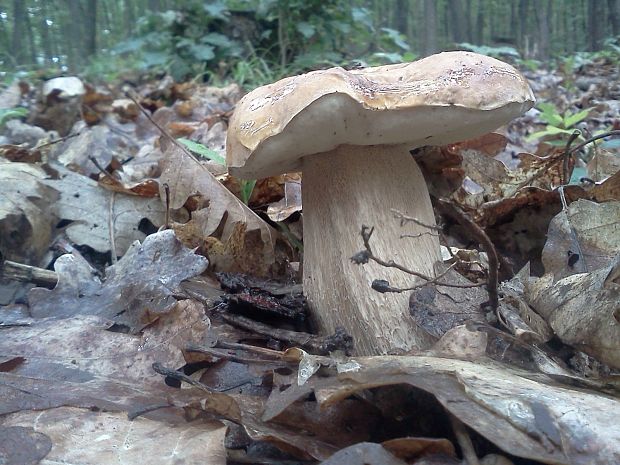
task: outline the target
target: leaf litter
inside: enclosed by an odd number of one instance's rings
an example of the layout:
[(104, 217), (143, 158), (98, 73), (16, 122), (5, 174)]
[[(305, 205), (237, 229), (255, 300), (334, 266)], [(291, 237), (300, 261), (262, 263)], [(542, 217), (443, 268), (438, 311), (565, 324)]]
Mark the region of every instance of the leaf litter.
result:
[[(617, 463), (620, 458), (618, 355), (620, 339), (617, 208), (620, 195), (615, 148), (599, 149), (586, 165), (587, 181), (559, 188), (565, 169), (563, 152), (522, 141), (525, 126), (541, 124), (534, 110), (504, 132), (441, 148), (419, 149), (432, 193), (454, 203), (489, 235), (501, 258), (498, 312), (484, 312), (485, 288), (423, 287), (412, 292), (409, 309), (419, 325), (437, 341), (429, 352), (399, 356), (349, 357), (342, 352), (317, 356), (317, 344), (302, 344), (313, 337), (296, 287), (258, 277), (300, 278), (293, 264), (302, 248), (292, 239), (300, 227), (299, 175), (258, 182), (248, 206), (239, 201), (239, 184), (211, 162), (198, 161), (169, 141), (127, 100), (110, 90), (85, 85), (85, 94), (62, 94), (30, 120), (65, 135), (70, 127), (84, 131), (33, 158), (16, 145), (5, 148), (0, 176), (4, 176), (0, 240), (4, 257), (45, 268), (54, 236), (63, 234), (83, 251), (55, 257), (56, 288), (35, 288), (28, 293), (28, 306), (6, 307), (0, 330), (0, 455), (18, 463), (46, 461), (143, 463), (146, 449), (150, 460), (216, 463), (323, 461), (327, 463), (454, 464), (465, 451), (480, 453), (482, 463), (509, 463), (517, 457), (543, 463)], [(222, 154), (227, 119), (241, 93), (235, 85), (223, 89), (164, 81), (139, 88), (141, 104), (156, 110), (152, 118), (164, 129)], [(471, 231), (444, 215), (443, 240), (452, 281), (485, 282), (489, 259)], [(97, 264), (89, 250), (123, 257), (110, 267)], [(542, 96), (558, 81), (532, 75), (533, 85)], [(81, 101), (100, 113), (83, 115), (90, 129), (77, 121)], [(173, 230), (151, 233), (166, 222), (166, 196)], [(198, 277), (207, 266), (211, 271), (233, 272)], [(580, 98), (601, 98), (590, 90)], [(177, 99), (171, 108), (161, 99)], [(56, 137), (40, 130), (37, 137)], [(48, 165), (37, 161), (51, 154)]]

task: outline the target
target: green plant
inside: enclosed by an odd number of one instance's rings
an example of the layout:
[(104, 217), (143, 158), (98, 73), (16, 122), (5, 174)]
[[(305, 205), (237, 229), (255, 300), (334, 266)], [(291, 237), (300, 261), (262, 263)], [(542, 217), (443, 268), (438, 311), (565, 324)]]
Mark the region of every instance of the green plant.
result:
[(0, 109), (0, 128), (4, 127), (4, 126), (8, 120), (13, 119), (25, 117), (28, 113), (28, 110), (25, 108), (15, 107), (17, 108)]
[[(226, 160), (217, 152), (197, 142), (182, 138), (177, 139), (177, 141), (184, 145), (189, 150), (199, 156), (215, 162), (222, 165), (226, 166)], [(239, 180), (240, 184), (240, 195), (242, 202), (247, 205), (251, 196), (257, 180)]]
[(215, 162), (222, 165), (226, 165), (226, 159), (217, 152), (197, 142), (184, 138), (180, 138), (176, 140), (183, 145), (189, 150), (199, 156)]
[(482, 45), (477, 45), (465, 42), (455, 44), (462, 49), (485, 55), (498, 58), (501, 57), (511, 57), (516, 59), (520, 57), (519, 52), (515, 48), (507, 46), (500, 46), (498, 47)]
[[(530, 141), (536, 139), (545, 139), (546, 143), (558, 146), (564, 145), (568, 137), (572, 135), (575, 131), (575, 126), (586, 118), (587, 118), (591, 109), (585, 109), (575, 113), (571, 113), (568, 109), (563, 115), (557, 110), (555, 106), (547, 102), (541, 102), (536, 107), (541, 111), (539, 118), (546, 123), (545, 129), (536, 132), (528, 136), (526, 140)], [(581, 135), (579, 138), (583, 139)]]

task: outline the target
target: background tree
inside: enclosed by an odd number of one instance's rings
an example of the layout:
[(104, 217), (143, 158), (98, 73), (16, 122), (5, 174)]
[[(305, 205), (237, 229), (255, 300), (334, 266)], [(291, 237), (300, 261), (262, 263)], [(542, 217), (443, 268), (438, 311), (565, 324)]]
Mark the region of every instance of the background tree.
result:
[(72, 72), (82, 71), (87, 64), (119, 69), (130, 65), (140, 68), (159, 67), (182, 74), (245, 73), (243, 67), (267, 76), (274, 68), (283, 74), (298, 69), (337, 64), (357, 59), (392, 61), (430, 54), (436, 51), (464, 47), (463, 43), (496, 47), (512, 47), (524, 60), (533, 58), (544, 61), (562, 54), (600, 50), (620, 34), (620, 0), (515, 0), (511, 2), (495, 0), (35, 0), (0, 0), (0, 68), (9, 72), (17, 66), (27, 69), (37, 66), (65, 66)]

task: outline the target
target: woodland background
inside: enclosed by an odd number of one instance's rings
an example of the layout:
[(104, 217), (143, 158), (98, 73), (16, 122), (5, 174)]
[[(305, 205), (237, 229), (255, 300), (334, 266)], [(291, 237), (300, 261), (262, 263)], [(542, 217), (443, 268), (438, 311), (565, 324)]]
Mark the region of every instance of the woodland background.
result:
[(201, 76), (210, 81), (229, 78), (250, 87), (311, 68), (361, 61), (372, 64), (410, 60), (442, 49), (463, 48), (494, 55), (511, 56), (531, 68), (546, 67), (550, 60), (563, 56), (578, 60), (580, 52), (596, 52), (616, 46), (613, 38), (620, 34), (620, 0), (392, 0), (222, 0), (200, 1), (150, 0), (4, 0), (0, 4), (0, 68), (9, 82), (14, 71), (36, 68), (58, 69), (64, 72), (81, 72), (94, 77), (113, 78), (128, 70), (159, 70), (172, 73), (176, 79)]

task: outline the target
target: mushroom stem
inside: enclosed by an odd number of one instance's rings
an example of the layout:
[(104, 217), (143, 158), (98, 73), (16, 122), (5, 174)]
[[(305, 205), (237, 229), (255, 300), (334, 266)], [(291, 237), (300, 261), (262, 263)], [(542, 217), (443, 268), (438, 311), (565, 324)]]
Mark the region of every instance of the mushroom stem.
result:
[[(428, 348), (432, 343), (432, 338), (416, 325), (409, 312), (409, 293), (379, 293), (370, 288), (373, 279), (387, 279), (393, 287), (410, 287), (414, 278), (392, 268), (384, 268), (373, 262), (363, 265), (355, 265), (349, 258), (364, 248), (360, 233), (362, 225), (375, 227), (371, 242), (373, 253), (386, 259), (391, 259), (428, 276), (435, 276), (434, 264), (440, 260), (440, 248), (438, 238), (421, 226), (410, 224), (405, 232), (389, 209), (395, 209), (426, 224), (434, 225), (435, 221), (428, 191), (422, 173), (409, 152), (410, 146), (401, 145), (350, 146), (344, 144), (329, 152), (305, 157), (303, 162), (304, 262), (304, 291), (319, 330), (324, 334), (331, 334), (337, 326), (342, 326), (354, 339), (356, 355), (376, 355)], [(400, 238), (405, 233), (427, 233), (418, 238)]]

